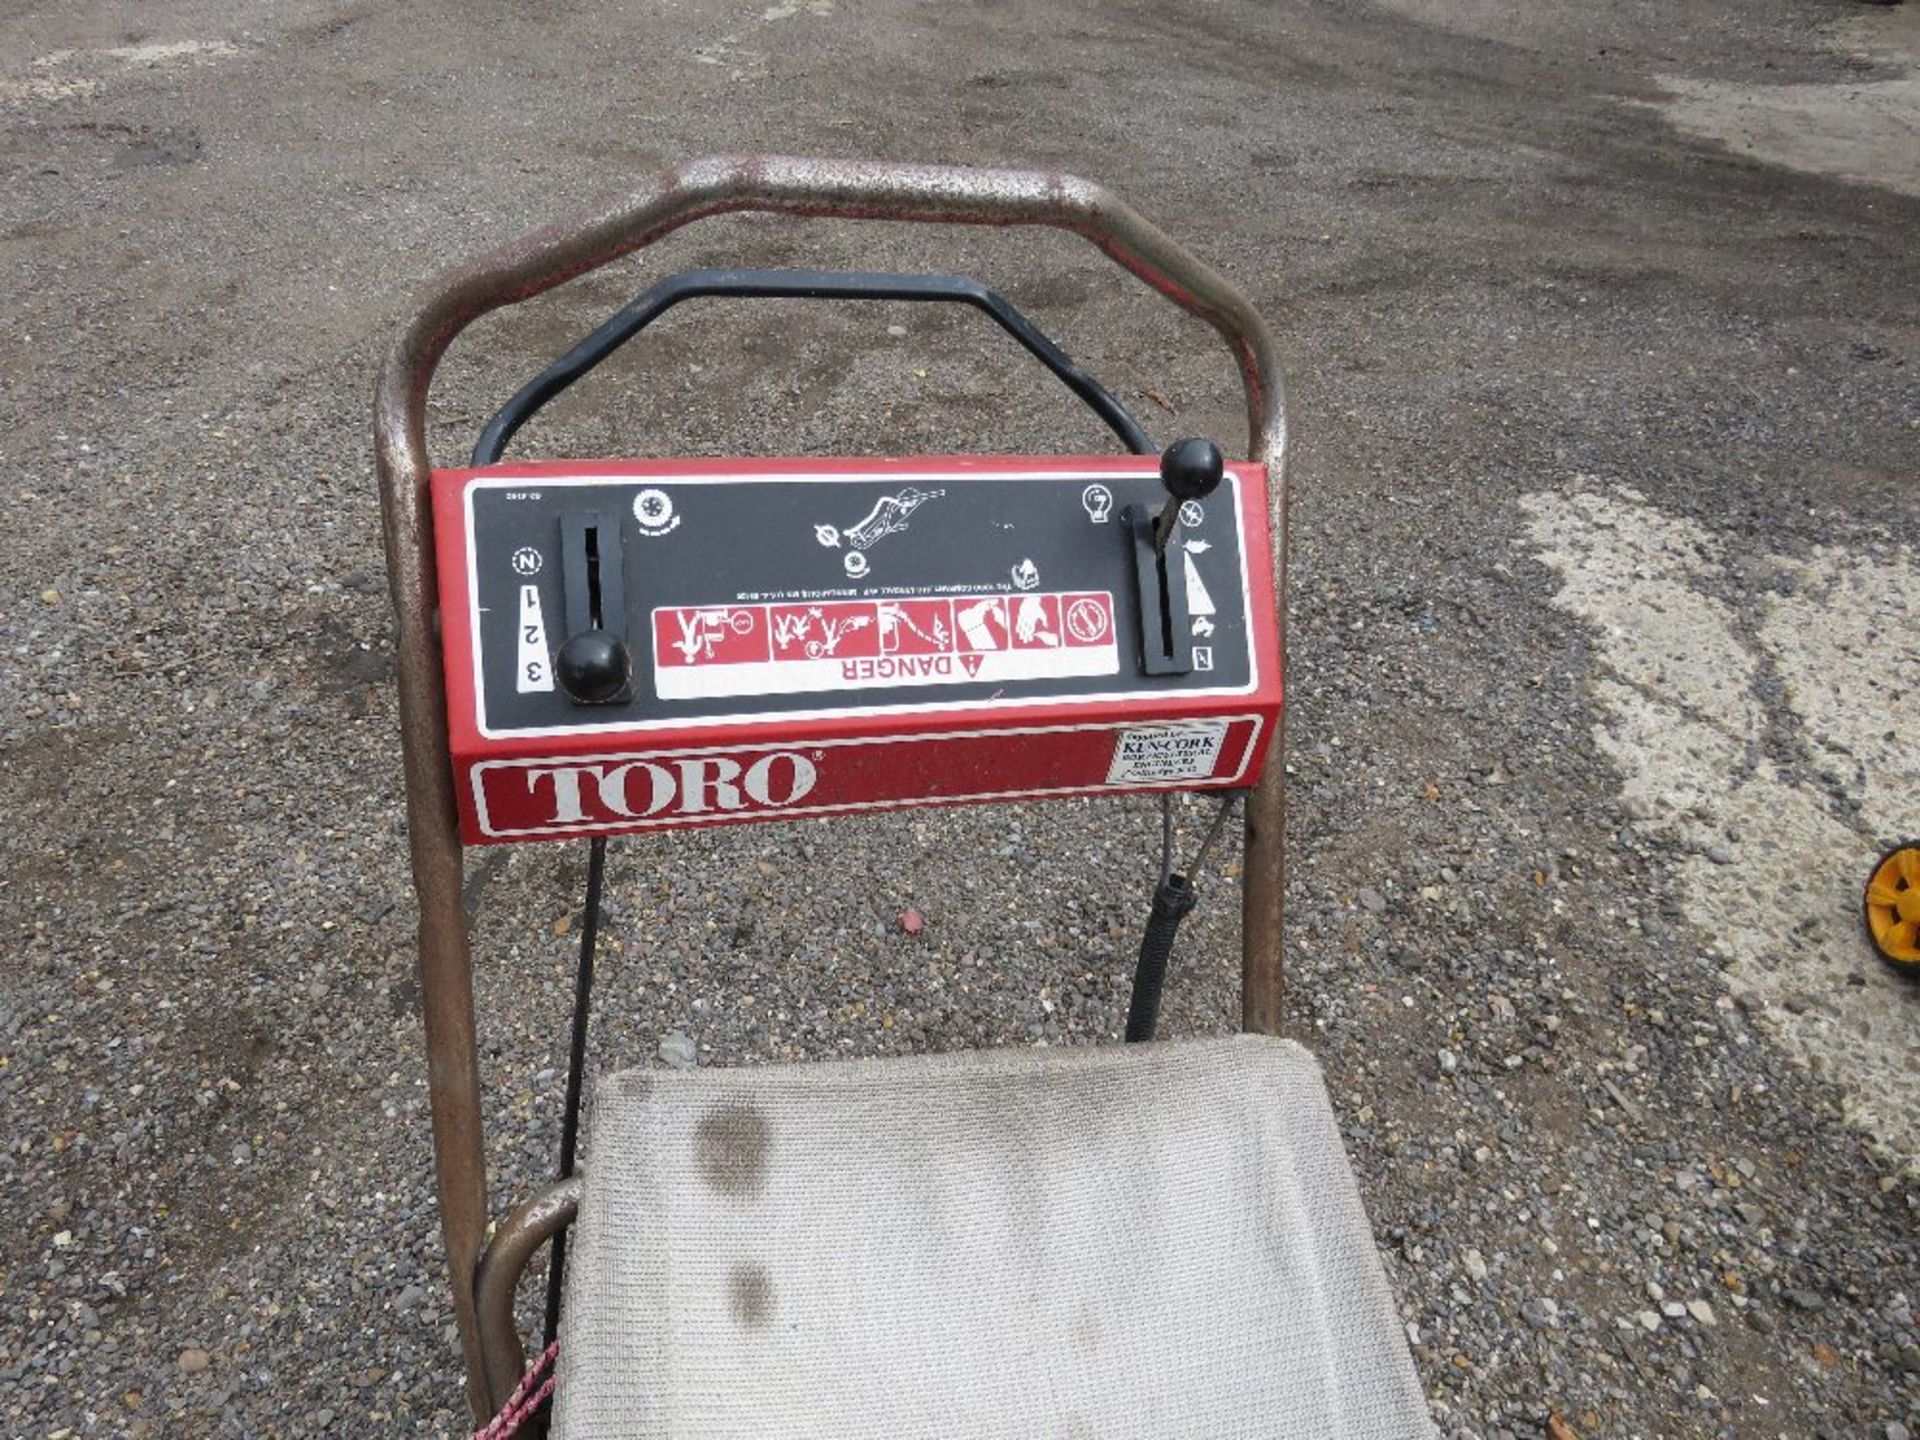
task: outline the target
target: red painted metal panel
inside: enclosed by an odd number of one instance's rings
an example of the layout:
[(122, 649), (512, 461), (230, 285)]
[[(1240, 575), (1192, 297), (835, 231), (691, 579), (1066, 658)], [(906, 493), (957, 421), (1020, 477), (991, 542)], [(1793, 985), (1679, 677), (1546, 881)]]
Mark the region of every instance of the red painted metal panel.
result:
[[(1282, 700), (1264, 469), (1249, 464), (1230, 467), (1241, 486), (1248, 616), (1258, 672), (1251, 694), (1187, 694), (1175, 689), (1113, 697), (1110, 677), (1088, 676), (1085, 695), (903, 708), (865, 702), (889, 665), (968, 663), (960, 601), (907, 600), (889, 621), (903, 627), (884, 655), (875, 642), (882, 617), (871, 601), (848, 601), (827, 618), (852, 627), (846, 646), (834, 649), (836, 711), (786, 717), (757, 714), (752, 698), (713, 700), (714, 718), (696, 725), (533, 735), (483, 735), (479, 720), (465, 514), (465, 490), (476, 478), (607, 478), (786, 475), (875, 476), (941, 470), (996, 474), (1155, 473), (1152, 457), (977, 457), (551, 462), (434, 472), (432, 489), (451, 751), (463, 839), (473, 844), (941, 804), (1171, 788), (1243, 787), (1254, 783)], [(662, 675), (724, 677), (730, 668), (817, 664), (780, 604), (742, 605), (725, 632), (681, 666), (667, 640), (678, 631), (670, 606), (652, 612)], [(1084, 591), (1039, 594), (1030, 618), (1059, 636), (1060, 653), (1113, 646), (1117, 597)], [(973, 618), (1000, 627), (993, 648), (997, 664), (1018, 665), (1011, 596)]]

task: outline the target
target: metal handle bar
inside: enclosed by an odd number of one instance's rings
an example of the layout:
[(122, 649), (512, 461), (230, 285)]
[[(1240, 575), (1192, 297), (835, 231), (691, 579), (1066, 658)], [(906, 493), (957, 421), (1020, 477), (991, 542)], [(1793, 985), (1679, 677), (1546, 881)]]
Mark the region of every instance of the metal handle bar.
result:
[(880, 300), (966, 304), (989, 317), (1092, 409), (1134, 454), (1154, 454), (1154, 444), (1132, 414), (1097, 378), (1080, 366), (1003, 295), (973, 279), (961, 276), (812, 270), (691, 269), (666, 278), (639, 295), (524, 385), (486, 424), (473, 449), (470, 463), (476, 467), (497, 462), (514, 436), (541, 409), (676, 304), (696, 297)]
[[(482, 1247), (487, 1205), (471, 963), (462, 903), (462, 855), (454, 813), (443, 679), (435, 627), (437, 603), (426, 436), (426, 402), (434, 372), (452, 339), (483, 313), (532, 297), (645, 246), (692, 220), (732, 212), (1056, 228), (1080, 235), (1129, 271), (1214, 327), (1229, 344), (1240, 370), (1248, 420), (1250, 460), (1267, 466), (1272, 494), (1272, 533), (1278, 594), (1285, 595), (1286, 435), (1281, 380), (1270, 332), (1233, 285), (1103, 188), (1061, 174), (768, 157), (722, 157), (697, 160), (667, 171), (613, 204), (529, 235), (437, 279), (387, 356), (376, 389), (374, 436), (390, 587), (397, 618), (398, 687), (413, 877), (420, 905), (419, 960), (439, 1203), (474, 1415), (482, 1420), (493, 1411), (474, 1318), (474, 1273)], [(1277, 1034), (1281, 1003), (1282, 798), (1281, 733), (1276, 725), (1261, 783), (1247, 802), (1243, 896), (1243, 1029)]]
[(531, 1197), (500, 1224), (482, 1252), (475, 1267), (473, 1283), (488, 1386), (496, 1408), (510, 1394), (525, 1369), (525, 1353), (514, 1326), (514, 1303), (517, 1284), (529, 1261), (543, 1243), (559, 1244), (577, 1215), (584, 1187), (584, 1180), (577, 1176), (559, 1181)]

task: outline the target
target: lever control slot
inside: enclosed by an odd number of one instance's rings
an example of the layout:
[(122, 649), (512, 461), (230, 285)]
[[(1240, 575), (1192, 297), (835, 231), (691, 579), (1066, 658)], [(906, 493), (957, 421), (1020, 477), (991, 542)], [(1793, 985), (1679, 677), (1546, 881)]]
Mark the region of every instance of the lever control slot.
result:
[(1178, 547), (1161, 545), (1155, 536), (1158, 529), (1156, 514), (1144, 507), (1129, 506), (1124, 513), (1124, 529), (1132, 549), (1140, 626), (1140, 662), (1143, 673), (1152, 676), (1189, 674), (1194, 670), (1185, 584), (1169, 577), (1169, 551), (1177, 560)]
[(563, 574), (566, 632), (570, 636), (589, 630), (604, 630), (620, 639), (625, 640), (626, 612), (620, 523), (617, 515), (573, 512), (561, 516)]
[(600, 512), (571, 512), (561, 515), (561, 562), (567, 637), (557, 657), (556, 672), (567, 695), (577, 705), (625, 704), (632, 699), (631, 654), (627, 641), (627, 616), (620, 520), (616, 514)]

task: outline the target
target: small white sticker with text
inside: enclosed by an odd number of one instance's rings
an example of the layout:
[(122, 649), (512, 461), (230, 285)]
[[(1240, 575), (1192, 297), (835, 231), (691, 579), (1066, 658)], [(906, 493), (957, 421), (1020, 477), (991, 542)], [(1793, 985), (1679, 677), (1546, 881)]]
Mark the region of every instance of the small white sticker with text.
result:
[(1119, 733), (1107, 780), (1107, 784), (1134, 784), (1210, 778), (1215, 771), (1229, 726), (1224, 720), (1186, 725), (1131, 729)]

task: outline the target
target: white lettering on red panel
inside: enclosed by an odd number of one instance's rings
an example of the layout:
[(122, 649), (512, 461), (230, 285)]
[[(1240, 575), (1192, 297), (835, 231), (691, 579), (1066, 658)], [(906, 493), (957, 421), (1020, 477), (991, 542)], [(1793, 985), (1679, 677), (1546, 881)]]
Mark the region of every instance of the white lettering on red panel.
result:
[(575, 825), (591, 820), (641, 820), (663, 815), (691, 816), (754, 809), (780, 809), (800, 802), (814, 789), (818, 771), (808, 757), (791, 751), (761, 755), (749, 763), (723, 756), (700, 756), (657, 761), (635, 759), (606, 764), (562, 764), (528, 769), (524, 772), (528, 789), (534, 799), (551, 803), (544, 822), (549, 825)]
[(1120, 666), (1112, 597), (1108, 592), (1062, 592), (847, 601), (660, 608), (653, 611), (656, 693), (663, 699), (711, 698), (937, 684), (1074, 678), (1117, 674)]
[(482, 762), (473, 766), (467, 780), (478, 836), (506, 840), (575, 833), (608, 833), (984, 799), (1004, 800), (1101, 791), (1111, 786), (1220, 785), (1241, 782), (1257, 754), (1263, 728), (1258, 714), (1135, 727), (1099, 723), (829, 740), (806, 746), (547, 757)]

